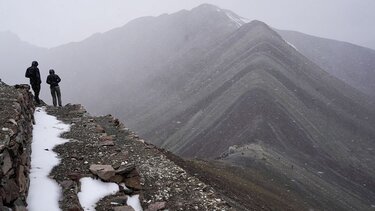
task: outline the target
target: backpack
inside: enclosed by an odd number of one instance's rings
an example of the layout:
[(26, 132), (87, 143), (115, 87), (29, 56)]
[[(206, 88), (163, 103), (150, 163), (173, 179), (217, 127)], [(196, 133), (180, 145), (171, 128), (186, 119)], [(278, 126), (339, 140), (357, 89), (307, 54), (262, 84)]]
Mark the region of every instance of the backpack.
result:
[(29, 68), (26, 70), (25, 77), (30, 78), (33, 76), (33, 72), (31, 68)]

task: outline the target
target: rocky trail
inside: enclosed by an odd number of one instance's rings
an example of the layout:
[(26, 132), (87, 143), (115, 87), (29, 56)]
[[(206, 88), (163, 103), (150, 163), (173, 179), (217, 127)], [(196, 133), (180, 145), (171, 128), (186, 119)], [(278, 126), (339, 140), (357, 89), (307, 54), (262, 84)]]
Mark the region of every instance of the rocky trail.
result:
[[(127, 205), (127, 197), (138, 193), (143, 210), (233, 210), (214, 189), (188, 173), (169, 159), (163, 150), (147, 143), (128, 129), (117, 119), (110, 115), (98, 117), (90, 116), (81, 105), (67, 105), (61, 108), (47, 107), (48, 114), (55, 116), (64, 123), (71, 124), (70, 132), (63, 133), (62, 137), (71, 141), (54, 148), (61, 159), (61, 163), (53, 168), (50, 177), (54, 179), (61, 185), (63, 196), (59, 206), (64, 210), (82, 210), (78, 197), (80, 189), (80, 179), (86, 177), (99, 178), (104, 181), (113, 182), (120, 185), (120, 191), (104, 198), (97, 203), (96, 210), (113, 210), (117, 211), (134, 209)], [(123, 188), (120, 184), (125, 184), (127, 188)]]

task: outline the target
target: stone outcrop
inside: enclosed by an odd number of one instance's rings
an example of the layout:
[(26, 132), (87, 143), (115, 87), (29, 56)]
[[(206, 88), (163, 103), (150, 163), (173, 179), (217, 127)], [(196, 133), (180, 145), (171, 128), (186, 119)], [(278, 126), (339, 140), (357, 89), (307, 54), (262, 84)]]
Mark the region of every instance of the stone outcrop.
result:
[(22, 85), (10, 86), (0, 83), (0, 180), (0, 210), (26, 210), (26, 200), (29, 184), (30, 157), (31, 151), (31, 141), (34, 118), (33, 114), (35, 109), (32, 96), (29, 85)]

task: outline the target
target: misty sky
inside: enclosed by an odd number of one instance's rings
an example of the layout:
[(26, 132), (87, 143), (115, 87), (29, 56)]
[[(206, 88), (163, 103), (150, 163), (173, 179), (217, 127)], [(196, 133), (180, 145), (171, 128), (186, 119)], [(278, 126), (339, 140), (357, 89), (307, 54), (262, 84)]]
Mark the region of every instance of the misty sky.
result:
[(10, 31), (15, 33), (23, 40), (38, 46), (51, 47), (74, 41), (80, 41), (97, 32), (104, 32), (123, 25), (135, 18), (143, 16), (155, 16), (165, 13), (170, 13), (185, 9), (190, 9), (204, 3), (214, 4), (224, 9), (229, 9), (242, 16), (251, 20), (256, 19), (263, 21), (275, 28), (294, 30), (323, 37), (346, 41), (375, 49), (375, 0), (0, 0), (0, 31)]

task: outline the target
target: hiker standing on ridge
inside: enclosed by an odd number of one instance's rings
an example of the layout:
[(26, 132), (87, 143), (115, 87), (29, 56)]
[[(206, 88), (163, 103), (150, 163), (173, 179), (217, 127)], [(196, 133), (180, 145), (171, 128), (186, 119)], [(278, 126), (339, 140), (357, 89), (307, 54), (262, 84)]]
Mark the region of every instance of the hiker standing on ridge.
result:
[(61, 94), (59, 85), (58, 85), (61, 80), (59, 76), (57, 75), (53, 69), (50, 69), (49, 71), (49, 75), (47, 78), (47, 84), (50, 84), (50, 88), (53, 102), (53, 104), (56, 108), (57, 104), (56, 99), (57, 96), (58, 104), (61, 108), (62, 105), (61, 100)]
[(39, 95), (41, 87), (40, 85), (41, 83), (41, 79), (39, 70), (37, 66), (38, 66), (38, 62), (37, 61), (33, 61), (31, 67), (27, 68), (25, 75), (25, 77), (29, 78), (30, 80), (30, 84), (34, 92), (34, 98), (37, 104), (39, 105), (40, 103)]

